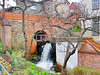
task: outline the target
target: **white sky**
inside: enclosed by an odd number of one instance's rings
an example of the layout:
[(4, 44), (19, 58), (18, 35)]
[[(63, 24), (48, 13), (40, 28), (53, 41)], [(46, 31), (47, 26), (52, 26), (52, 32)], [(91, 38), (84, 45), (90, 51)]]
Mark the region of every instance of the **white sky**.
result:
[(68, 0), (70, 3), (75, 2), (79, 2), (81, 0)]

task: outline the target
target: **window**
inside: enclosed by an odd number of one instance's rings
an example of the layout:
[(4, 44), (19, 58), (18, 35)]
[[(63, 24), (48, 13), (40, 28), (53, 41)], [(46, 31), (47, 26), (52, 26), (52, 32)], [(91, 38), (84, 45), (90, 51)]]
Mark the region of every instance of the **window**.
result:
[(76, 9), (70, 9), (70, 13), (75, 13), (76, 11)]
[(100, 1), (98, 0), (92, 0), (92, 9), (99, 9), (100, 5)]
[[(92, 31), (92, 35), (99, 35), (99, 33), (96, 33), (99, 31), (99, 19), (93, 19), (93, 25), (94, 31)], [(97, 32), (95, 32), (96, 30)]]

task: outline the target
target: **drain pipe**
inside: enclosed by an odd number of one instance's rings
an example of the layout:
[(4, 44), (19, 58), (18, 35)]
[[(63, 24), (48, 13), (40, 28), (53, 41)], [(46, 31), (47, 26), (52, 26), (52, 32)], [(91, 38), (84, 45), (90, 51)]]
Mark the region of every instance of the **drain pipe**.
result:
[[(2, 72), (2, 75), (3, 75), (3, 70), (6, 72), (7, 75), (12, 75), (7, 72), (7, 70), (1, 65), (1, 63), (0, 63), (0, 70)], [(4, 69), (2, 70), (2, 69)]]

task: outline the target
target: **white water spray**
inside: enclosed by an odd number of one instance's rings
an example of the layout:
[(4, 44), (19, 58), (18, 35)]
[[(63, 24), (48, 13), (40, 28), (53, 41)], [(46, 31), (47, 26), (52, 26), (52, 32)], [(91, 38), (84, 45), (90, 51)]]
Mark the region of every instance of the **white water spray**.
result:
[(50, 61), (48, 57), (50, 52), (51, 47), (52, 49), (51, 43), (46, 43), (46, 45), (44, 46), (41, 58), (40, 62), (38, 62), (37, 66), (41, 67), (45, 69), (50, 70), (50, 69), (53, 65), (52, 61)]

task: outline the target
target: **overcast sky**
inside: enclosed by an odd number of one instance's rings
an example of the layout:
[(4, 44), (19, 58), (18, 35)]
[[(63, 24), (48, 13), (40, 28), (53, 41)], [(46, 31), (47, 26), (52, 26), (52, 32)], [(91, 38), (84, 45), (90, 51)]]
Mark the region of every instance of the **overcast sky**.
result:
[(81, 0), (68, 0), (70, 3), (75, 2), (79, 2)]

